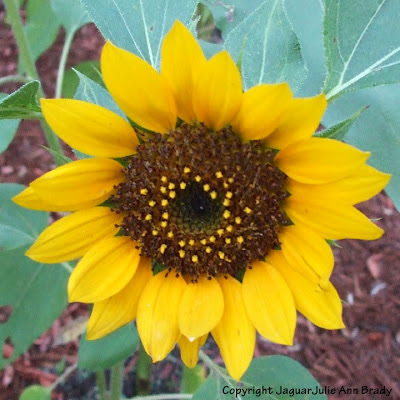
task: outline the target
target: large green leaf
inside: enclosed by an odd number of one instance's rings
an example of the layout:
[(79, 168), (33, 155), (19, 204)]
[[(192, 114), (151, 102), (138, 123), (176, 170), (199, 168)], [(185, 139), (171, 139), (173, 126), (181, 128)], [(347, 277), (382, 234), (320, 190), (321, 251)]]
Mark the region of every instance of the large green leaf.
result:
[(78, 358), (78, 364), (79, 368), (83, 368), (94, 371), (96, 370), (109, 368), (118, 362), (125, 359), (134, 353), (139, 343), (139, 336), (133, 324), (129, 324), (100, 339), (91, 341), (85, 339), (86, 334), (82, 336), (80, 343)]
[(324, 124), (330, 126), (344, 120), (361, 108), (369, 106), (353, 124), (350, 128), (345, 138), (347, 142), (363, 150), (373, 152), (367, 163), (385, 172), (391, 173), (392, 177), (386, 189), (398, 209), (400, 209), (400, 114), (398, 110), (398, 104), (400, 104), (400, 84), (365, 89), (361, 91), (348, 93), (332, 102), (324, 118)]
[(33, 386), (28, 386), (23, 392), (19, 398), (19, 400), (51, 400), (51, 389), (43, 387), (39, 385), (31, 385)]
[(299, 41), (291, 26), (284, 9), (283, 0), (264, 0), (261, 5), (257, 8), (244, 20), (235, 27), (228, 35), (225, 42), (225, 47), (237, 62), (241, 59), (241, 66), (244, 88), (246, 89), (264, 82), (272, 83), (288, 81), (292, 88), (298, 88), (306, 75), (306, 70), (302, 57)]
[[(65, 307), (67, 303), (66, 285), (69, 274), (67, 270), (60, 265), (45, 265), (34, 262), (24, 255), (28, 247), (47, 224), (47, 213), (26, 210), (11, 202), (11, 197), (19, 193), (24, 187), (16, 184), (1, 184), (0, 189), (0, 203), (1, 207), (0, 222), (0, 243), (3, 249), (0, 253), (0, 306), (12, 306), (12, 312), (6, 323), (0, 324), (0, 345), (9, 339), (14, 347), (13, 355), (6, 359), (1, 354), (0, 359), (0, 369), (14, 360), (29, 347), (32, 343), (44, 330), (48, 329)], [(20, 247), (13, 246), (10, 239), (11, 237)], [(9, 238), (4, 237), (4, 232), (8, 233)], [(9, 224), (14, 220), (14, 228)], [(8, 213), (8, 217), (4, 213)]]
[(326, 11), (324, 24), (325, 40), (325, 48), (327, 60), (327, 78), (324, 90), (329, 98), (336, 96), (347, 91), (355, 90), (366, 87), (396, 82), (400, 82), (400, 25), (397, 20), (400, 13), (400, 2), (396, 0), (369, 0), (359, 1), (337, 0), (326, 0)]
[[(220, 382), (215, 379), (212, 375), (209, 375), (202, 385), (200, 387), (193, 395), (192, 400), (200, 400), (209, 399), (218, 400), (222, 398), (222, 392), (220, 386)], [(226, 398), (225, 395), (224, 398)]]
[(37, 81), (33, 81), (26, 84), (11, 94), (3, 98), (0, 102), (0, 119), (38, 118), (41, 116), (40, 109), (37, 99), (37, 93), (40, 87), (40, 83)]
[(326, 74), (326, 66), (323, 42), (323, 24), (324, 6), (322, 0), (307, 0), (306, 6), (300, 5), (298, 0), (285, 0), (285, 6), (288, 18), (297, 36), (301, 46), (302, 53), (308, 72), (307, 76), (296, 95), (301, 96), (310, 96), (315, 95), (321, 92), (323, 87)]
[[(19, 126), (20, 120), (18, 119), (12, 120), (14, 119), (10, 119), (6, 120), (0, 120), (0, 154), (6, 150), (13, 139)], [(0, 93), (0, 100), (4, 99), (7, 95), (8, 94)]]
[[(27, 37), (29, 46), (31, 50), (34, 60), (37, 60), (44, 51), (49, 48), (56, 38), (60, 27), (60, 24), (51, 7), (51, 1), (47, 0), (29, 0), (27, 4), (26, 11), (27, 19), (24, 27)], [(19, 58), (19, 69), (21, 72), (25, 68), (22, 64)]]
[(61, 23), (68, 32), (74, 32), (87, 23), (92, 21), (82, 6), (79, 0), (51, 0), (51, 2), (54, 12), (58, 18)]
[(87, 10), (93, 21), (102, 33), (106, 39), (110, 40), (116, 45), (132, 52), (149, 62), (153, 67), (158, 68), (160, 63), (160, 55), (162, 39), (171, 27), (174, 21), (178, 19), (188, 26), (191, 22), (198, 2), (197, 0), (163, 0), (157, 1), (135, 0), (81, 0), (81, 2)]

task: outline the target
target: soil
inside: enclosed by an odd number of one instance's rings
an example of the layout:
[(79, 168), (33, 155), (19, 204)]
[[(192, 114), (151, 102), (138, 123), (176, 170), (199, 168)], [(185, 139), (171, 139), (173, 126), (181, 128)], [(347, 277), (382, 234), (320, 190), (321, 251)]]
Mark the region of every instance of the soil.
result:
[[(384, 192), (373, 199), (361, 205), (360, 209), (371, 218), (379, 219), (377, 224), (385, 230), (385, 235), (379, 240), (370, 242), (350, 240), (340, 241), (341, 248), (334, 248), (336, 264), (332, 280), (344, 302), (344, 320), (347, 328), (339, 331), (327, 331), (318, 328), (299, 315), (294, 347), (286, 347), (270, 343), (259, 337), (254, 355), (284, 354), (299, 360), (313, 374), (323, 387), (354, 389), (366, 385), (370, 388), (392, 388), (390, 399), (400, 399), (400, 215)], [(24, 387), (32, 384), (51, 385), (65, 366), (73, 365), (77, 360), (78, 338), (60, 344), (60, 336), (64, 327), (89, 314), (85, 305), (71, 304), (49, 330), (36, 340), (28, 351), (0, 372), (0, 400), (16, 400)], [(45, 143), (39, 124), (35, 121), (23, 121), (12, 144), (0, 157), (0, 182), (15, 182), (26, 184), (54, 167), (51, 156), (41, 146)], [(84, 60), (98, 60), (104, 41), (94, 25), (86, 25), (76, 34), (68, 61), (68, 68)], [(72, 373), (63, 384), (58, 386), (52, 393), (52, 400), (96, 399), (95, 379), (93, 374), (80, 370)], [(17, 73), (17, 49), (10, 27), (5, 24), (3, 7), (0, 2), (0, 77)], [(55, 44), (39, 58), (37, 65), (46, 96), (53, 97), (57, 69), (64, 36), (62, 31)], [(153, 367), (153, 374), (157, 378), (153, 384), (153, 390), (173, 392), (178, 390), (181, 370), (177, 354), (173, 353), (166, 361)], [(132, 397), (135, 393), (134, 367), (137, 359), (133, 356), (127, 361), (125, 369), (125, 394)], [(349, 394), (340, 396), (336, 393), (328, 395), (329, 400), (344, 399), (380, 399), (386, 396)], [(8, 85), (0, 88), (2, 92), (10, 93), (19, 86)], [(212, 343), (207, 345), (207, 351), (221, 359)], [(0, 324), (8, 311), (0, 308)], [(3, 352), (12, 352), (11, 344), (4, 344)], [(66, 154), (72, 154), (65, 145)]]

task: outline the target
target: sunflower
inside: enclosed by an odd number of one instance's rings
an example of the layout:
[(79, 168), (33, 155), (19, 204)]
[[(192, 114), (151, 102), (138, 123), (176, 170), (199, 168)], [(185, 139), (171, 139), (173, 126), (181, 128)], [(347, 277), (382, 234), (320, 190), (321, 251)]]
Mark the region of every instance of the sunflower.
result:
[(98, 105), (71, 99), (50, 99), (41, 101), (44, 116), (57, 135), (74, 148), (93, 157), (71, 162), (45, 174), (13, 199), (18, 204), (31, 209), (72, 212), (44, 230), (26, 254), (32, 259), (44, 263), (56, 263), (81, 258), (71, 275), (68, 286), (69, 300), (94, 304), (87, 330), (87, 339), (98, 339), (135, 319), (143, 346), (154, 362), (162, 360), (179, 343), (182, 359), (191, 368), (197, 363), (198, 351), (211, 331), (232, 377), (238, 381), (252, 360), (257, 330), (266, 339), (281, 344), (292, 345), (297, 310), (317, 326), (328, 329), (343, 328), (341, 300), (329, 279), (335, 262), (327, 239), (357, 238), (367, 240), (378, 239), (384, 232), (353, 206), (379, 193), (390, 177), (365, 164), (369, 154), (336, 140), (313, 137), (327, 104), (324, 94), (309, 98), (293, 98), (288, 84), (260, 84), (243, 93), (240, 71), (225, 50), (207, 60), (195, 38), (180, 22), (176, 22), (163, 41), (160, 73), (140, 58), (107, 42), (101, 54), (101, 69), (106, 87), (127, 117), (122, 117)]

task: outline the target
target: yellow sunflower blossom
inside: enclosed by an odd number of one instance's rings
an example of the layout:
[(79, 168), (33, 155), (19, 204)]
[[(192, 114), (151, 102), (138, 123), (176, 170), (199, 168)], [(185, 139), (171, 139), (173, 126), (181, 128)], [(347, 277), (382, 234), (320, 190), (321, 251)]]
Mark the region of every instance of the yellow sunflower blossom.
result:
[(199, 349), (211, 333), (220, 349), (229, 373), (238, 381), (252, 361), (257, 331), (268, 340), (288, 345), (293, 341), (297, 310), (317, 326), (328, 329), (343, 328), (341, 300), (329, 279), (335, 263), (327, 239), (356, 238), (370, 240), (379, 238), (384, 232), (353, 206), (377, 194), (388, 182), (389, 176), (367, 165), (368, 153), (336, 140), (313, 137), (327, 104), (324, 94), (309, 98), (293, 98), (288, 84), (260, 84), (243, 93), (240, 71), (225, 50), (206, 60), (195, 37), (178, 21), (164, 39), (160, 73), (138, 57), (107, 42), (101, 55), (101, 69), (106, 87), (127, 117), (143, 129), (133, 128), (127, 120), (100, 106), (72, 99), (42, 100), (43, 113), (50, 126), (67, 144), (93, 157), (73, 162), (42, 175), (13, 200), (19, 205), (38, 210), (74, 212), (46, 228), (26, 254), (34, 260), (46, 263), (64, 262), (82, 257), (70, 277), (68, 288), (69, 300), (95, 304), (86, 330), (88, 339), (97, 339), (136, 319), (138, 331), (144, 348), (154, 361), (162, 360), (179, 342), (183, 361), (191, 368), (197, 363)]

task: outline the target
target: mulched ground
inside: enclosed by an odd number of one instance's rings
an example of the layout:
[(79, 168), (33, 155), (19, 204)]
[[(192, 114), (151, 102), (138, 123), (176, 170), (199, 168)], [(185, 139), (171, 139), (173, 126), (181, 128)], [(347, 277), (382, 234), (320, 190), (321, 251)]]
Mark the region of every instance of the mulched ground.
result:
[[(344, 319), (347, 329), (332, 332), (319, 329), (300, 316), (293, 348), (272, 344), (260, 338), (256, 347), (256, 356), (275, 354), (286, 354), (298, 360), (312, 372), (322, 386), (356, 388), (367, 385), (371, 388), (385, 386), (393, 390), (389, 399), (400, 399), (400, 215), (384, 193), (359, 207), (371, 218), (380, 218), (378, 224), (387, 232), (380, 240), (372, 242), (348, 240), (340, 242), (342, 249), (335, 249), (336, 266), (332, 279), (344, 302)], [(63, 331), (78, 319), (88, 315), (87, 307), (72, 303), (51, 328), (40, 337), (24, 355), (0, 372), (0, 400), (16, 400), (25, 386), (36, 383), (48, 385), (55, 381), (64, 367), (75, 363), (77, 359), (78, 338), (63, 344)], [(0, 182), (16, 182), (26, 184), (53, 167), (51, 156), (40, 146), (44, 141), (39, 125), (31, 121), (24, 121), (19, 128), (16, 138), (7, 151), (0, 156)], [(92, 24), (82, 28), (76, 36), (67, 65), (72, 66), (83, 60), (98, 59), (104, 40)], [(52, 400), (95, 399), (94, 375), (80, 370), (71, 374), (65, 383), (53, 391)], [(16, 73), (17, 52), (12, 32), (4, 22), (3, 8), (0, 4), (0, 76)], [(63, 41), (63, 32), (57, 41), (39, 60), (37, 65), (47, 96), (53, 96), (56, 72)], [(177, 390), (181, 370), (174, 354), (164, 362), (154, 367), (155, 382), (154, 389), (173, 392)], [(137, 358), (132, 357), (126, 365), (125, 394), (131, 396), (135, 394), (133, 369)], [(329, 395), (329, 400), (344, 399), (381, 399), (385, 396), (373, 395)], [(2, 350), (6, 354), (12, 354), (12, 345), (5, 343)], [(0, 308), (0, 324), (6, 319), (7, 310)], [(0, 88), (4, 92), (15, 90), (17, 86), (10, 85)], [(215, 353), (215, 349), (209, 345), (210, 352)]]

